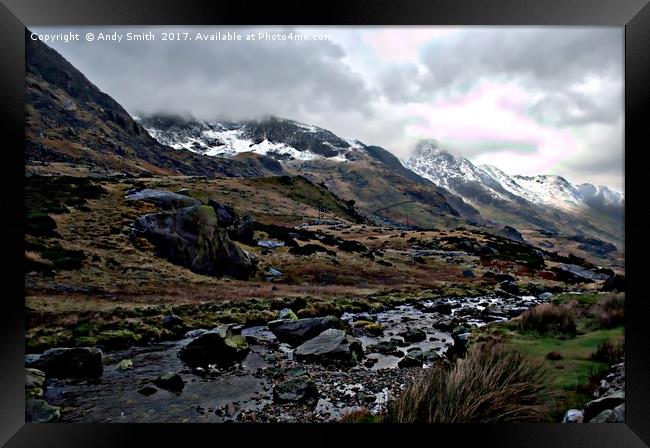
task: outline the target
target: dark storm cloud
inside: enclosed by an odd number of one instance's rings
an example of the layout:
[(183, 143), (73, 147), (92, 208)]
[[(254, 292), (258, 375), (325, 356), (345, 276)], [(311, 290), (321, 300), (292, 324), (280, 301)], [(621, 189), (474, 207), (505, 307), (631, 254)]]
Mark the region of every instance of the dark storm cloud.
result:
[[(350, 110), (366, 116), (371, 115), (370, 100), (371, 93), (359, 76), (354, 74), (342, 61), (345, 51), (333, 41), (266, 41), (204, 42), (188, 41), (120, 42), (83, 42), (53, 45), (91, 80), (133, 113), (174, 112), (183, 113), (188, 112), (200, 118), (248, 118), (266, 114), (295, 117), (311, 114), (332, 114)], [(242, 28), (197, 29), (188, 29), (193, 36), (199, 29), (202, 33), (235, 31), (244, 32), (260, 31)], [(112, 28), (99, 31), (142, 32), (147, 28)], [(166, 29), (157, 28), (157, 35)]]

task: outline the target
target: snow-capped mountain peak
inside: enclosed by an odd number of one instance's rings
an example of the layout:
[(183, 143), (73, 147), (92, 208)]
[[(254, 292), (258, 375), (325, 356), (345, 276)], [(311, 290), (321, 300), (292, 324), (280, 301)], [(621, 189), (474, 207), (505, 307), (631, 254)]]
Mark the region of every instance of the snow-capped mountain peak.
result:
[(244, 152), (251, 152), (272, 157), (283, 162), (312, 160), (321, 158), (345, 163), (348, 152), (362, 150), (366, 146), (357, 140), (345, 140), (322, 128), (274, 116), (269, 116), (261, 119), (238, 122), (216, 121), (203, 121), (178, 117), (156, 115), (140, 118), (140, 122), (150, 135), (160, 142), (176, 149), (183, 149), (209, 156), (224, 157), (232, 157)]

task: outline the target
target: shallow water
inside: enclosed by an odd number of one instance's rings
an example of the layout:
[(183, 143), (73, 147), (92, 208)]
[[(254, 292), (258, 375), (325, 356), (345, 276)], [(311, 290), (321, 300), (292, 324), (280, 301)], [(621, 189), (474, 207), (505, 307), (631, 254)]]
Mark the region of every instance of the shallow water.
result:
[[(266, 413), (272, 404), (273, 368), (295, 366), (292, 356), (292, 348), (282, 343), (276, 350), (267, 344), (276, 338), (265, 325), (242, 329), (242, 335), (256, 337), (260, 344), (251, 344), (251, 351), (241, 363), (225, 370), (193, 370), (184, 365), (177, 355), (180, 348), (189, 342), (191, 338), (106, 353), (104, 360), (104, 373), (100, 379), (78, 381), (49, 379), (44, 397), (48, 402), (62, 408), (62, 420), (68, 422), (220, 422), (237, 419), (240, 413)], [(360, 405), (359, 396), (366, 394), (363, 404), (377, 412), (390, 397), (389, 388), (396, 386), (403, 387), (408, 378), (402, 372), (420, 368), (398, 369), (399, 357), (368, 352), (367, 357), (378, 359), (375, 365), (367, 367), (362, 364), (346, 372), (334, 367), (304, 365), (318, 387), (321, 397), (312, 413), (314, 419), (321, 421), (336, 418), (349, 408)], [(341, 319), (349, 323), (365, 318), (375, 320), (384, 326), (383, 336), (360, 335), (358, 329), (353, 330), (366, 351), (371, 345), (394, 338), (403, 330), (417, 328), (426, 332), (426, 340), (398, 348), (406, 353), (411, 347), (420, 347), (423, 351), (434, 350), (441, 355), (454, 343), (450, 334), (434, 329), (433, 322), (440, 315), (423, 311), (412, 305), (402, 305), (393, 309), (371, 314), (365, 313), (345, 313)], [(180, 394), (158, 389), (153, 395), (145, 396), (137, 391), (164, 372), (179, 372), (186, 385)], [(472, 310), (481, 310), (487, 305), (500, 305), (509, 300), (492, 297), (458, 299), (451, 314), (460, 316)], [(517, 306), (531, 306), (540, 302), (537, 298), (516, 298)], [(115, 365), (123, 359), (132, 359), (133, 368), (125, 371), (118, 370)], [(462, 319), (465, 326), (484, 325), (483, 321), (475, 317), (467, 317)], [(291, 409), (281, 408), (281, 419), (292, 421)], [(425, 307), (431, 304), (423, 301)]]

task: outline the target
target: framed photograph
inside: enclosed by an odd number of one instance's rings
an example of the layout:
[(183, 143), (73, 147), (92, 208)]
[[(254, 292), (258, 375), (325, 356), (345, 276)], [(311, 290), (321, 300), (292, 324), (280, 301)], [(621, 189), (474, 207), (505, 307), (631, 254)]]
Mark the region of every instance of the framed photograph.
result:
[(222, 443), (223, 439), (266, 442), (293, 439), (328, 444), (356, 439), (365, 444), (445, 438), (461, 445), (643, 447), (650, 443), (650, 342), (644, 323), (650, 309), (644, 288), (647, 220), (646, 203), (644, 147), (650, 73), (650, 8), (646, 1), (332, 2), (307, 8), (300, 3), (73, 1), (8, 1), (1, 7), (3, 112), (7, 189), (5, 197), (8, 289), (2, 315), (1, 442), (10, 447)]

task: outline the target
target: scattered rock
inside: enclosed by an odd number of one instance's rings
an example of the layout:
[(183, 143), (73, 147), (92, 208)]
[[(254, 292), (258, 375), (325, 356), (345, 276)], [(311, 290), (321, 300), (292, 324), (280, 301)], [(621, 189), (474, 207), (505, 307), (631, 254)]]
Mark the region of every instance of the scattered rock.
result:
[(550, 352), (546, 355), (546, 359), (554, 361), (563, 359), (562, 355), (558, 352), (556, 351), (552, 351), (554, 352)]
[(591, 401), (586, 404), (583, 411), (585, 420), (589, 421), (605, 410), (612, 409), (625, 402), (625, 391), (617, 391), (612, 393)]
[(303, 403), (313, 407), (317, 403), (319, 396), (318, 390), (314, 382), (309, 379), (306, 375), (291, 378), (274, 386), (273, 391), (273, 400), (277, 403)]
[(277, 338), (281, 342), (283, 342), (295, 347), (317, 336), (324, 331), (332, 328), (339, 329), (343, 328), (343, 324), (339, 318), (335, 316), (325, 316), (327, 317), (306, 318), (295, 320), (277, 320), (269, 322), (268, 326), (271, 331)]
[(173, 315), (167, 315), (162, 318), (161, 323), (162, 327), (168, 330), (175, 332), (183, 331), (184, 327), (184, 321), (181, 317), (171, 314)]
[(26, 366), (43, 371), (49, 377), (61, 378), (74, 377), (83, 377), (96, 378), (101, 376), (103, 372), (103, 356), (101, 350), (93, 347), (78, 347), (74, 348), (55, 348), (47, 350), (41, 355), (36, 357), (26, 358)]
[(426, 340), (426, 334), (423, 330), (415, 328), (409, 328), (397, 334), (403, 337), (405, 342), (418, 342)]
[(31, 368), (25, 368), (25, 393), (27, 398), (37, 398), (42, 397), (46, 387), (45, 382), (46, 377), (44, 372), (40, 370)]
[(265, 276), (269, 279), (281, 277), (283, 274), (282, 272), (272, 267), (269, 267), (265, 273)]
[(222, 364), (242, 360), (250, 350), (249, 346), (243, 337), (234, 330), (232, 325), (224, 325), (214, 330), (208, 331), (195, 338), (179, 351), (178, 356), (187, 364), (191, 366), (206, 366), (209, 364)]
[(411, 367), (422, 367), (422, 360), (411, 356), (408, 354), (402, 358), (398, 363), (398, 367), (402, 368)]
[(476, 277), (475, 273), (470, 269), (464, 269), (462, 273), (465, 278), (472, 278)]
[(117, 370), (124, 371), (129, 370), (133, 368), (133, 361), (130, 359), (122, 359), (116, 366)]
[(60, 418), (60, 408), (49, 404), (45, 400), (39, 399), (28, 399), (25, 403), (25, 419), (26, 423), (50, 423), (57, 422)]
[(168, 390), (172, 392), (179, 392), (183, 390), (185, 384), (183, 380), (179, 374), (175, 372), (170, 372), (159, 375), (153, 382), (153, 383), (160, 388)]
[(278, 312), (278, 319), (283, 320), (298, 320), (298, 316), (289, 308), (284, 308)]
[(363, 349), (360, 341), (348, 335), (342, 330), (331, 328), (324, 331), (314, 338), (300, 345), (294, 352), (294, 357), (297, 361), (306, 362), (313, 362), (323, 364), (352, 365), (358, 363), (363, 355)]
[(260, 240), (256, 242), (259, 247), (269, 248), (273, 249), (274, 248), (281, 247), (285, 246), (285, 243), (281, 241), (271, 240)]
[(538, 299), (543, 300), (549, 300), (553, 295), (552, 293), (548, 292), (544, 292), (538, 296)]
[(138, 392), (143, 395), (148, 396), (153, 394), (157, 392), (158, 389), (150, 385), (145, 385), (145, 386), (139, 389)]
[(567, 410), (562, 421), (564, 423), (583, 423), (584, 419), (584, 415), (583, 415), (582, 411), (575, 409), (571, 409)]

